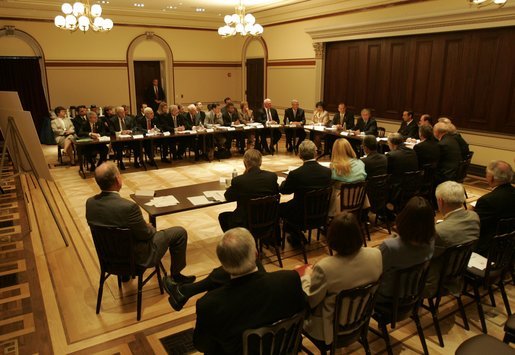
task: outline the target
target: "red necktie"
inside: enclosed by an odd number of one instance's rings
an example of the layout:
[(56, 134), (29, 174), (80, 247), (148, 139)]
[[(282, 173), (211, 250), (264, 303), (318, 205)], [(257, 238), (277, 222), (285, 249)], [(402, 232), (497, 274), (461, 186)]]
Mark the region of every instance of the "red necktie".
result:
[(151, 130), (151, 120), (147, 119), (147, 130)]

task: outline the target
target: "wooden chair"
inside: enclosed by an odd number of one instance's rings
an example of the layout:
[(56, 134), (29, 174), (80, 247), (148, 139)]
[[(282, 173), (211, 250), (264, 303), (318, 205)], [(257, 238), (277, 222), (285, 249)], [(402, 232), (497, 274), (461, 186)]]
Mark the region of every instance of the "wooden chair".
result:
[[(430, 311), (431, 313), (440, 346), (444, 348), (444, 343), (439, 323), (438, 310), (440, 303), (442, 297), (451, 294), (445, 287), (448, 282), (453, 282), (459, 284), (463, 279), (472, 250), (476, 243), (476, 240), (449, 247), (439, 256), (432, 259), (429, 269), (437, 265), (441, 267), (438, 279), (438, 283), (434, 294), (424, 295), (428, 302), (428, 307), (422, 303), (422, 307)], [(452, 293), (452, 295), (457, 301), (462, 319), (466, 330), (470, 329), (468, 323), (464, 307), (461, 298), (461, 292), (457, 294)]]
[(279, 225), (278, 221), (279, 217), (278, 213), (279, 207), (280, 195), (274, 195), (248, 200), (248, 228), (255, 239), (257, 250), (261, 259), (263, 252), (262, 250), (263, 242), (274, 247), (279, 264), (282, 269), (283, 266), (279, 246), (276, 239), (281, 236), (278, 234)]
[[(497, 229), (496, 231), (496, 235), (499, 235), (509, 233), (515, 231), (515, 218), (503, 218), (498, 221)], [(512, 279), (512, 284), (514, 284), (515, 286), (515, 256), (514, 254), (512, 261), (510, 271)]]
[[(455, 181), (459, 183), (463, 184), (468, 172), (474, 152), (473, 151), (469, 151), (469, 152), (464, 160), (460, 162), (457, 170), (456, 177)], [(468, 197), (467, 193), (465, 188), (465, 195), (467, 199)]]
[(437, 209), (435, 194), (436, 187), (435, 184), (435, 177), (436, 167), (431, 164), (424, 164), (422, 167), (422, 174), (420, 187), (419, 194), (427, 200), (430, 201), (434, 209)]
[(257, 329), (250, 329), (243, 332), (243, 355), (253, 354), (268, 355), (297, 355), (301, 342), (301, 333), (305, 314), (304, 310), (289, 318), (281, 320), (271, 325), (262, 327)]
[[(341, 212), (345, 211), (354, 214), (359, 222), (362, 229), (366, 234), (369, 241), (370, 239), (370, 234), (367, 223), (363, 221), (362, 215), (363, 207), (364, 202), (366, 197), (366, 193), (367, 181), (359, 181), (361, 182), (349, 183), (340, 183), (340, 210)], [(365, 247), (368, 245), (364, 236), (363, 241)], [(362, 234), (365, 236), (365, 233)]]
[[(306, 192), (304, 199), (303, 224), (300, 226), (283, 219), (283, 229), (282, 246), (284, 249), (286, 236), (285, 231), (287, 227), (294, 231), (301, 239), (301, 246), (305, 263), (307, 264), (307, 257), (305, 249), (305, 244), (311, 241), (312, 230), (317, 229), (317, 238), (319, 238), (320, 232), (320, 228), (324, 228), (327, 226), (328, 214), (332, 191), (332, 186), (330, 186), (325, 188)], [(308, 232), (308, 240), (304, 237), (304, 232)]]
[(374, 224), (377, 226), (379, 217), (382, 217), (386, 224), (387, 228), (389, 234), (391, 234), (391, 226), (387, 214), (386, 206), (389, 194), (389, 189), (388, 182), (390, 175), (386, 174), (382, 175), (375, 176), (367, 180), (367, 194), (369, 201), (370, 205), (370, 209), (376, 216)]
[[(358, 340), (363, 346), (367, 355), (371, 354), (367, 338), (370, 319), (373, 311), (377, 292), (380, 283), (380, 279), (377, 281), (351, 289), (342, 291), (337, 295), (334, 308), (333, 327), (333, 343), (328, 345), (322, 340), (315, 339), (305, 332), (302, 333), (324, 354), (329, 350), (331, 355), (336, 354), (337, 349), (348, 346)], [(313, 355), (308, 349), (302, 346), (302, 350), (308, 354)]]
[[(483, 333), (487, 334), (487, 328), (483, 308), (481, 303), (481, 299), (484, 295), (480, 295), (479, 288), (481, 285), (488, 292), (492, 306), (496, 307), (495, 299), (493, 293), (492, 285), (496, 283), (500, 290), (508, 316), (511, 315), (511, 311), (509, 302), (504, 285), (504, 279), (507, 272), (510, 272), (510, 270), (515, 252), (515, 230), (513, 232), (506, 234), (494, 236), (492, 240), (488, 255), (486, 267), (483, 271), (475, 268), (468, 268), (465, 274), (465, 281), (463, 293), (473, 298), (476, 302), (481, 323)], [(474, 295), (471, 294), (466, 291), (469, 284), (473, 287)]]
[(388, 354), (393, 355), (387, 328), (389, 323), (391, 328), (395, 329), (396, 323), (410, 317), (415, 321), (419, 337), (421, 341), (424, 353), (425, 355), (429, 354), (423, 331), (418, 314), (419, 307), (422, 299), (422, 294), (427, 278), (428, 266), (430, 262), (429, 260), (422, 263), (412, 266), (408, 268), (395, 271), (393, 278), (394, 292), (393, 296), (386, 301), (381, 300), (376, 303), (372, 316), (377, 322), (381, 331), (380, 332), (370, 327), (370, 331), (384, 339), (386, 344)]
[(147, 268), (136, 264), (134, 250), (133, 251), (134, 238), (131, 230), (122, 228), (98, 226), (90, 224), (90, 227), (101, 268), (100, 273), (100, 281), (97, 300), (96, 313), (99, 314), (101, 305), (104, 282), (112, 275), (118, 276), (118, 285), (121, 289), (122, 276), (130, 276), (133, 278), (137, 276), (138, 280), (137, 307), (137, 320), (141, 320), (142, 289), (145, 284), (156, 274), (161, 294), (164, 293), (162, 280), (160, 272), (160, 262), (155, 266), (155, 270), (147, 277), (144, 280), (143, 276)]
[(391, 201), (393, 204), (395, 213), (399, 213), (404, 207), (410, 199), (414, 196), (418, 195), (420, 192), (422, 177), (422, 171), (419, 170), (415, 171), (405, 172), (402, 176), (399, 183), (396, 187), (391, 189), (394, 194)]
[(515, 315), (510, 315), (504, 327), (505, 335), (503, 339), (503, 342), (507, 344), (511, 343), (515, 343)]

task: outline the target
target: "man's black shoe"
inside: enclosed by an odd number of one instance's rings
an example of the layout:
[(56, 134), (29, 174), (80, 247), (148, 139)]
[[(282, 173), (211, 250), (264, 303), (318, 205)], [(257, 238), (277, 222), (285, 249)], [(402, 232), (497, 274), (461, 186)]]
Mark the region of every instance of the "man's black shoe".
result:
[(140, 166), (139, 162), (135, 161), (134, 164), (134, 168), (140, 168)]
[(187, 284), (192, 283), (196, 280), (196, 276), (192, 275), (191, 276), (187, 276), (182, 274), (179, 274), (172, 276), (173, 283), (174, 282), (178, 284)]
[(120, 170), (126, 170), (126, 168), (123, 162), (120, 162), (119, 166)]
[(167, 163), (171, 163), (171, 161), (167, 158), (163, 158), (162, 157), (161, 162)]
[(188, 298), (181, 293), (179, 287), (179, 285), (175, 284), (174, 283), (171, 287), (170, 292), (169, 291), (170, 296), (168, 299), (169, 303), (171, 306), (175, 311), (180, 311), (188, 300)]
[(152, 166), (156, 167), (157, 165), (154, 159), (150, 159), (148, 164), (151, 166)]

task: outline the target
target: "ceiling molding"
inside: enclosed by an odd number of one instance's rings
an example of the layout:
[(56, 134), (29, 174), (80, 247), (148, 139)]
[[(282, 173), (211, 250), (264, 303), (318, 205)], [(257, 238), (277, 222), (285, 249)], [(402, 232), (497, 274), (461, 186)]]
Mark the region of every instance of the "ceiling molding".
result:
[(429, 17), (425, 14), (419, 14), (407, 18), (391, 20), (381, 22), (376, 20), (368, 22), (355, 23), (343, 25), (311, 28), (305, 30), (312, 38), (314, 42), (325, 42), (371, 38), (376, 38), (417, 34), (444, 32), (483, 28), (489, 28), (511, 26), (515, 26), (515, 7), (507, 7), (500, 9), (492, 9), (480, 11), (462, 11), (450, 13), (434, 14)]

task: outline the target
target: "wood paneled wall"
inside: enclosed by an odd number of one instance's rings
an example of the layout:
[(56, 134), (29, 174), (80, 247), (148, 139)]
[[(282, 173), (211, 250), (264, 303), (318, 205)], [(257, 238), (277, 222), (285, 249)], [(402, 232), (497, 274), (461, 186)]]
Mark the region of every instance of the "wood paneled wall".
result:
[(467, 31), (327, 43), (326, 48), (324, 83), (324, 99), (330, 111), (335, 111), (339, 101), (344, 101), (356, 114), (364, 107), (370, 107), (376, 117), (400, 119), (403, 109), (414, 110), (416, 117), (426, 112), (435, 117), (446, 116), (452, 118), (458, 128), (515, 134), (515, 27)]

